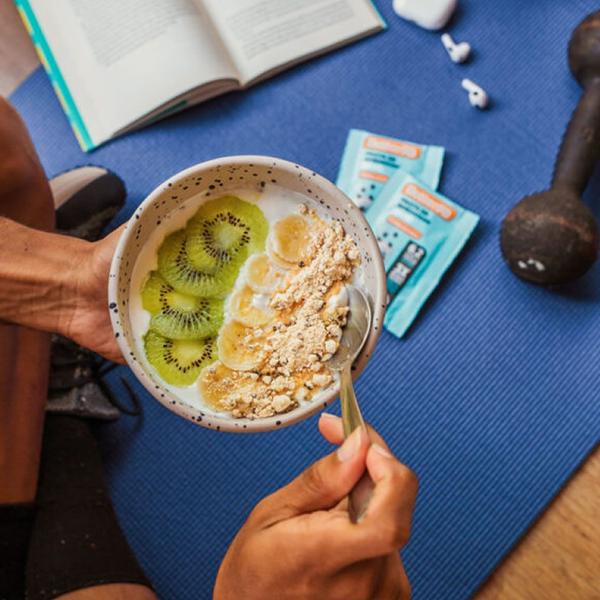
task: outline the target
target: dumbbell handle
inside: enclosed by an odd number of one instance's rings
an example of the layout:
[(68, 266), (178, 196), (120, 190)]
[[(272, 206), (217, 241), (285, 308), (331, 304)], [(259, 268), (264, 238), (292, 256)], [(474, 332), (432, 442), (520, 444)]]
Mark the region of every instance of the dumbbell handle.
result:
[(581, 196), (592, 174), (595, 165), (600, 158), (600, 76), (589, 82), (574, 112), (565, 132), (556, 160), (552, 183), (553, 188), (568, 188)]

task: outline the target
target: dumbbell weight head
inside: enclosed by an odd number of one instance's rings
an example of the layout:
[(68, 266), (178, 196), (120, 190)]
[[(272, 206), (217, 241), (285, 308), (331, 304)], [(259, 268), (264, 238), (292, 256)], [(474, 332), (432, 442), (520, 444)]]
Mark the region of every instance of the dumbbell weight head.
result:
[(584, 19), (573, 33), (569, 44), (568, 53), (568, 57), (570, 69), (573, 75), (584, 89), (595, 79), (600, 78), (600, 10), (590, 15)]
[(548, 285), (562, 284), (582, 276), (594, 263), (597, 257), (599, 241), (598, 229), (592, 213), (576, 194), (566, 189), (552, 189), (527, 196), (514, 207), (504, 220), (501, 231), (501, 247), (505, 258), (512, 271), (521, 278), (533, 283)]
[(572, 72), (585, 90), (566, 130), (556, 161), (551, 189), (528, 196), (515, 205), (503, 221), (500, 238), (502, 253), (512, 271), (521, 278), (530, 282), (547, 285), (562, 284), (578, 278), (590, 269), (597, 258), (600, 241), (597, 224), (591, 211), (580, 199), (600, 155), (600, 10), (584, 19), (574, 31), (569, 44), (569, 64)]

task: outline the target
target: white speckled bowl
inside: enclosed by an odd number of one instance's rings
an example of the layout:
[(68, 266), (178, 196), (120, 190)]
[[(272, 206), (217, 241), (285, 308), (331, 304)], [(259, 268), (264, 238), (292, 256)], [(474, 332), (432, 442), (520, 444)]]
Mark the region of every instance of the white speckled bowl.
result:
[(359, 245), (364, 273), (364, 290), (370, 299), (373, 311), (372, 329), (365, 345), (354, 367), (355, 378), (362, 371), (373, 351), (381, 331), (385, 308), (386, 292), (385, 272), (375, 237), (359, 209), (332, 183), (308, 169), (283, 160), (261, 156), (236, 156), (221, 158), (195, 165), (177, 174), (156, 188), (141, 204), (129, 221), (116, 249), (109, 276), (109, 309), (115, 336), (123, 354), (134, 373), (150, 393), (167, 408), (196, 423), (212, 429), (234, 432), (266, 431), (286, 426), (306, 418), (325, 407), (337, 397), (337, 385), (320, 400), (304, 403), (290, 412), (263, 419), (235, 419), (227, 414), (217, 412), (204, 405), (193, 406), (179, 398), (166, 387), (147, 362), (142, 349), (137, 347), (132, 336), (129, 308), (129, 295), (139, 291), (130, 289), (133, 269), (141, 249), (152, 232), (191, 197), (202, 191), (205, 198), (226, 194), (230, 189), (247, 187), (254, 191), (271, 182), (304, 195), (309, 199), (307, 203), (317, 209), (320, 214), (339, 220)]

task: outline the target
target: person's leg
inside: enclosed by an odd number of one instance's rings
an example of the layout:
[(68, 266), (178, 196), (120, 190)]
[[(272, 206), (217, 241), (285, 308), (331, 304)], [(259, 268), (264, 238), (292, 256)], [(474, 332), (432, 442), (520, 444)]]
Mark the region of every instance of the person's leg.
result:
[(26, 593), (29, 600), (49, 600), (71, 593), (93, 593), (106, 594), (106, 585), (142, 584), (146, 595), (150, 593), (148, 582), (119, 526), (104, 479), (103, 466), (98, 446), (87, 421), (77, 417), (48, 414), (45, 425), (35, 519), (29, 550), (26, 574)]
[(84, 589), (71, 593), (65, 594), (59, 597), (60, 600), (155, 600), (156, 596), (147, 587), (135, 584), (107, 584), (107, 585)]
[[(48, 377), (49, 334), (0, 322), (0, 529), (0, 598), (23, 598), (24, 570), (34, 513), (34, 502), (36, 491)], [(23, 124), (11, 107), (0, 98), (0, 215), (40, 229), (51, 230), (54, 225), (54, 210), (49, 187)]]
[[(0, 537), (0, 598), (24, 598), (16, 568), (20, 566), (24, 570), (27, 545), (33, 513), (33, 503), (36, 497), (48, 378), (49, 352), (49, 336), (45, 333), (0, 323), (0, 526), (2, 530)], [(34, 228), (51, 231), (54, 227), (54, 209), (51, 191), (25, 127), (16, 112), (0, 97), (0, 215)], [(128, 598), (132, 600), (149, 600), (155, 597), (149, 587), (130, 583), (110, 583), (71, 592), (65, 596), (76, 600)]]
[[(0, 505), (32, 502), (35, 498), (47, 386), (49, 355), (49, 338), (48, 334), (21, 327), (0, 323)], [(51, 230), (54, 225), (54, 212), (51, 192), (24, 125), (11, 107), (0, 98), (0, 215), (39, 229)]]
[[(24, 570), (28, 545), (34, 514), (34, 502), (36, 491), (47, 385), (49, 357), (49, 334), (0, 322), (0, 598), (23, 598)], [(0, 215), (40, 229), (52, 230), (54, 222), (53, 202), (48, 185), (24, 126), (11, 107), (0, 98)]]

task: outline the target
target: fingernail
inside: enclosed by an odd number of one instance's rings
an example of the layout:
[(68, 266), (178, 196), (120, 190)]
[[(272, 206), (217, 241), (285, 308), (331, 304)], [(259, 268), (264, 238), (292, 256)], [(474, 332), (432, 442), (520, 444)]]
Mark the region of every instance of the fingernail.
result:
[(374, 451), (375, 451), (386, 458), (394, 458), (392, 454), (385, 448), (376, 443), (375, 443), (373, 444), (372, 445)]
[(340, 419), (341, 418), (336, 415), (334, 415), (329, 413), (323, 412), (325, 413), (321, 413), (320, 417), (321, 419), (330, 420), (334, 420), (339, 421)]
[(363, 433), (362, 428), (359, 427), (348, 437), (337, 451), (337, 455), (340, 461), (344, 462), (349, 460), (356, 455), (361, 446)]

